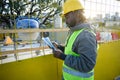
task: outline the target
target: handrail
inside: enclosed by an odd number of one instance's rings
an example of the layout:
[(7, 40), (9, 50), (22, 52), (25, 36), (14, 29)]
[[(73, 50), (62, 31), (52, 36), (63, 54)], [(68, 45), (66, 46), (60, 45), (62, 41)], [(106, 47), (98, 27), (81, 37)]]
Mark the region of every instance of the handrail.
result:
[[(13, 33), (24, 32), (28, 33), (29, 32), (61, 32), (70, 30), (67, 28), (61, 28), (59, 29), (17, 29), (13, 30), (15, 29), (4, 30), (0, 30), (0, 33)], [(46, 47), (42, 46), (38, 48), (34, 48), (20, 49), (14, 50), (4, 51), (0, 51), (0, 55), (7, 54), (15, 54), (21, 52), (33, 51), (38, 50), (49, 49), (47, 48), (49, 47), (45, 46)]]
[[(61, 28), (59, 29), (19, 29), (13, 30), (15, 29), (9, 30), (0, 30), (0, 33), (12, 33), (25, 32), (58, 32), (67, 31), (70, 29), (66, 28)], [(5, 54), (13, 54), (14, 53), (15, 54), (21, 52), (25, 52), (30, 51), (39, 50), (48, 49), (48, 47), (47, 46), (43, 48), (43, 46), (42, 46), (38, 48), (30, 48), (24, 49), (14, 50), (4, 51), (0, 51), (0, 55)], [(104, 41), (98, 41), (99, 44), (102, 44), (108, 42), (112, 42), (112, 41), (108, 41), (102, 42)], [(113, 41), (118, 41), (119, 40), (115, 40)]]
[(4, 30), (0, 30), (0, 33), (12, 33), (25, 32), (57, 32), (68, 31), (70, 29), (66, 28), (61, 28), (59, 29), (14, 29), (16, 30), (12, 29)]
[(14, 53), (15, 54), (21, 52), (25, 52), (38, 50), (48, 49), (48, 47), (46, 45), (45, 47), (41, 46), (43, 47), (33, 48), (20, 49), (15, 50), (3, 51), (0, 52), (0, 55), (5, 54), (3, 55), (8, 54), (13, 54)]
[[(68, 28), (53, 28), (49, 29), (9, 29), (3, 30), (5, 29), (0, 29), (0, 33), (12, 33), (25, 32), (57, 32), (68, 31), (70, 29)], [(116, 31), (120, 31), (120, 29), (98, 29), (100, 30), (97, 29), (96, 31), (101, 31), (99, 32), (104, 31), (108, 31), (109, 32), (114, 31), (112, 32)]]

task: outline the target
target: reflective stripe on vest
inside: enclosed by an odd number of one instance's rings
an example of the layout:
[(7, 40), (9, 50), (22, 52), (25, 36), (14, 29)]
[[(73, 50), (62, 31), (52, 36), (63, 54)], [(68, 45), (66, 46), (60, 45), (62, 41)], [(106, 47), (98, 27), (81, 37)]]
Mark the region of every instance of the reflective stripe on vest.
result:
[[(85, 80), (94, 80), (94, 70), (91, 71), (87, 73), (83, 73), (75, 70), (71, 68), (63, 63), (63, 76), (65, 80), (82, 80), (80, 79)], [(84, 30), (85, 30), (87, 29), (83, 29), (76, 31), (72, 33), (72, 34), (69, 38), (69, 39), (65, 41), (69, 41), (65, 43), (67, 43), (65, 49), (64, 53), (67, 55), (80, 56), (80, 54), (76, 54), (76, 53), (72, 51), (72, 47), (74, 42), (79, 34)]]
[(76, 76), (84, 78), (88, 78), (94, 75), (94, 72), (93, 71), (88, 73), (83, 73), (78, 71), (67, 69), (69, 68), (63, 67), (63, 71), (74, 76)]

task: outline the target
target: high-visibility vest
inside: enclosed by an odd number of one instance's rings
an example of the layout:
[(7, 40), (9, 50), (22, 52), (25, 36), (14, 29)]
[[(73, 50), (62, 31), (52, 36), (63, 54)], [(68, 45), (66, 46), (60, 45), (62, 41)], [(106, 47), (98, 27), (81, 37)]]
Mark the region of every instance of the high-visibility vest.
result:
[[(63, 76), (64, 80), (94, 80), (94, 70), (91, 71), (87, 73), (84, 73), (71, 68), (63, 63)], [(80, 56), (80, 54), (76, 54), (76, 53), (72, 51), (72, 46), (74, 42), (77, 37), (84, 29), (82, 29), (77, 31), (76, 31), (72, 33), (72, 34), (67, 41), (67, 45), (66, 45), (64, 53), (67, 55), (69, 54), (70, 55), (76, 56)]]

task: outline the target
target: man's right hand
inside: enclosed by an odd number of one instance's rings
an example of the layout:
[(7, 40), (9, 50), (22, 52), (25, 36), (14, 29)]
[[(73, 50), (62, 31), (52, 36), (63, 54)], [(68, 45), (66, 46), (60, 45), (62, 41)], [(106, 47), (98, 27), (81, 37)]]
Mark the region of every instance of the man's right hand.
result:
[(57, 42), (53, 41), (52, 43), (57, 49), (59, 45)]
[[(59, 44), (57, 42), (53, 41), (52, 42), (52, 43), (56, 49), (58, 48)], [(47, 46), (52, 49), (49, 45)]]
[(60, 58), (61, 55), (64, 54), (60, 49), (55, 49), (57, 50), (53, 50), (53, 56), (57, 58)]

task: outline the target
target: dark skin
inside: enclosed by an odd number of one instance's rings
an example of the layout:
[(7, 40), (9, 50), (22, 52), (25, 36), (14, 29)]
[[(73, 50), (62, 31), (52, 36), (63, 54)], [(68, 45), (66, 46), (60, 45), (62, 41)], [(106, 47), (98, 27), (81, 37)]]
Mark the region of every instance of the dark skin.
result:
[(65, 17), (66, 25), (67, 23), (68, 27), (73, 27), (81, 23), (84, 23), (86, 20), (84, 16), (83, 15), (83, 11), (79, 10), (78, 11), (70, 12), (64, 15)]
[(76, 24), (76, 18), (75, 20), (76, 16), (74, 13), (75, 12), (70, 12), (66, 14), (65, 13), (65, 18), (66, 24), (70, 27), (74, 27)]

